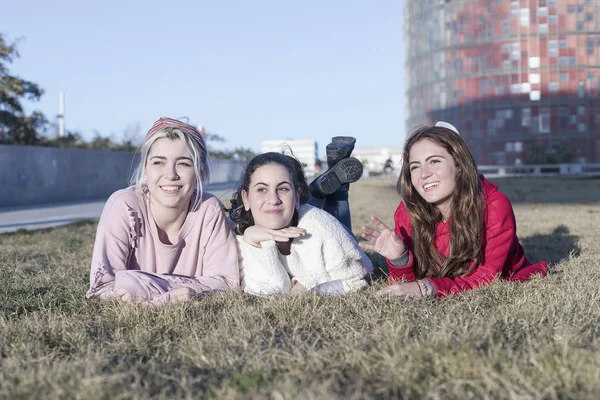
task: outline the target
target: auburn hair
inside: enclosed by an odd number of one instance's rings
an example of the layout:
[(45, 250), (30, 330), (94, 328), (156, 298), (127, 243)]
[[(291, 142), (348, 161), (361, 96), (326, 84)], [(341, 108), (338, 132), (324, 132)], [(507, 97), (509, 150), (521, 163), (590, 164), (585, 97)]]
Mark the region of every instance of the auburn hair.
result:
[[(466, 142), (458, 133), (448, 128), (436, 126), (426, 126), (418, 129), (407, 138), (404, 148), (402, 166), (397, 188), (408, 213), (412, 227), (412, 242), (416, 277), (448, 277), (453, 278), (470, 274), (483, 260), (483, 227), (484, 199), (481, 179), (471, 152)], [(455, 164), (455, 188), (451, 198), (450, 233), (450, 244), (447, 256), (443, 256), (435, 246), (436, 225), (442, 220), (442, 214), (434, 205), (427, 202), (417, 191), (412, 183), (409, 165), (411, 147), (423, 140), (430, 140), (445, 149), (451, 156)]]

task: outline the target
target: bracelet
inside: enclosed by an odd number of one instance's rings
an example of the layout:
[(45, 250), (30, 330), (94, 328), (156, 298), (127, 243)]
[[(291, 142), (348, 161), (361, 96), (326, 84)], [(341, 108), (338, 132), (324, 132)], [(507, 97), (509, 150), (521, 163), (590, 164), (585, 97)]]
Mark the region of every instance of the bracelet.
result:
[(418, 280), (417, 283), (421, 292), (422, 296), (427, 297), (432, 297), (432, 290), (429, 284), (429, 282), (423, 279), (424, 280)]

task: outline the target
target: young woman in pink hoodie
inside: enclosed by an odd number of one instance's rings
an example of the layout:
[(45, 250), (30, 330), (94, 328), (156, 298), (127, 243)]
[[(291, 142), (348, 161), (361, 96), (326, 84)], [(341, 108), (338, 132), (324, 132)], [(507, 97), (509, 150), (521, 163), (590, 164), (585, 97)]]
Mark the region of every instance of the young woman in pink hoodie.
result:
[(425, 127), (417, 130), (408, 138), (404, 148), (402, 168), (397, 187), (402, 200), (394, 215), (395, 229), (391, 230), (376, 217), (372, 217), (375, 228), (363, 226), (361, 247), (367, 250), (375, 251), (386, 257), (389, 273), (389, 286), (379, 292), (383, 295), (440, 297), (473, 289), (499, 278), (515, 281), (526, 281), (536, 274), (546, 275), (548, 265), (545, 261), (532, 265), (526, 257), (517, 237), (515, 216), (509, 199), (479, 173), (469, 147), (453, 125), (440, 121), (435, 126)]
[(236, 242), (220, 201), (212, 195), (203, 191), (203, 184), (208, 182), (210, 174), (210, 159), (204, 139), (198, 130), (189, 124), (169, 118), (160, 118), (150, 129), (141, 148), (140, 161), (131, 179), (132, 186), (113, 193), (105, 205), (98, 225), (91, 266), (88, 298), (114, 299), (151, 305), (162, 305), (171, 302), (191, 299), (205, 292), (239, 287), (239, 272)]

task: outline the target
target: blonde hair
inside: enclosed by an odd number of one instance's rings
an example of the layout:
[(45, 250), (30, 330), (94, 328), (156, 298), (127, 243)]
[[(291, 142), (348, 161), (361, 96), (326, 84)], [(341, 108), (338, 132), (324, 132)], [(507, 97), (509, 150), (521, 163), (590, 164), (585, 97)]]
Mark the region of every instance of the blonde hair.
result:
[(195, 211), (199, 208), (202, 202), (203, 190), (203, 184), (208, 183), (210, 179), (211, 167), (210, 157), (205, 143), (200, 133), (195, 128), (190, 125), (180, 121), (164, 118), (162, 118), (153, 125), (140, 149), (140, 160), (133, 173), (130, 179), (130, 184), (135, 186), (137, 190), (143, 193), (147, 193), (147, 184), (144, 178), (144, 172), (150, 150), (157, 140), (165, 138), (171, 140), (182, 140), (187, 146), (192, 156), (193, 164), (196, 180), (196, 188), (192, 197), (190, 210)]

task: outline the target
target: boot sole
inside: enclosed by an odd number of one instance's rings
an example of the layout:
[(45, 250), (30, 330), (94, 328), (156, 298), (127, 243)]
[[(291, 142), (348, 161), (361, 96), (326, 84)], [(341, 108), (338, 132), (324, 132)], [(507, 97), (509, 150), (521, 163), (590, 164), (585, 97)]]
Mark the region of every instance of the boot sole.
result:
[(331, 194), (338, 190), (342, 185), (355, 182), (362, 176), (363, 170), (363, 165), (358, 159), (352, 158), (345, 158), (335, 164), (333, 168), (332, 168), (323, 175), (319, 183), (320, 189), (324, 194)]

